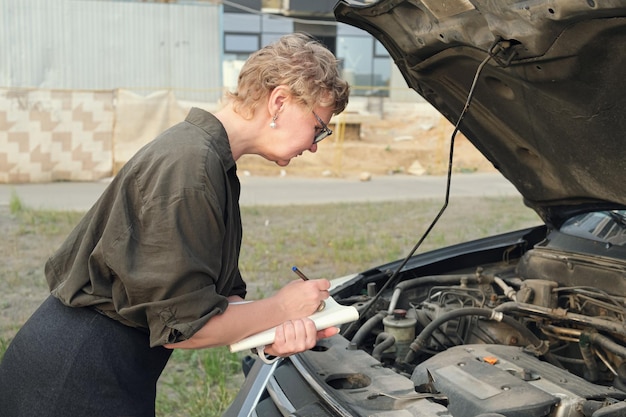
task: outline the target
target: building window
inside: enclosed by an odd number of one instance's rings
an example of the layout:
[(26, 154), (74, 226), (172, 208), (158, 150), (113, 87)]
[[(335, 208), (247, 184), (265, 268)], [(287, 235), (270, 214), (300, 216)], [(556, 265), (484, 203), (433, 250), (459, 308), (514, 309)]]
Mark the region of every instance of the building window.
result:
[(224, 33), (224, 54), (250, 54), (256, 51), (260, 48), (260, 38), (258, 34)]

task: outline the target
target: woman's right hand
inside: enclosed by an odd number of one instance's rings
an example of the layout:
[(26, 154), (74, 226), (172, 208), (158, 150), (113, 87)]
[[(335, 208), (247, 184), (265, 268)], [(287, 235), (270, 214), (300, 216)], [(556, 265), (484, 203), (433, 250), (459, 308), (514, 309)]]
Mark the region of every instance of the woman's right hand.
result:
[(289, 283), (281, 289), (273, 296), (278, 307), (283, 313), (287, 320), (292, 320), (306, 317), (317, 311), (321, 303), (329, 297), (330, 282), (325, 279), (318, 279), (316, 280), (295, 280)]

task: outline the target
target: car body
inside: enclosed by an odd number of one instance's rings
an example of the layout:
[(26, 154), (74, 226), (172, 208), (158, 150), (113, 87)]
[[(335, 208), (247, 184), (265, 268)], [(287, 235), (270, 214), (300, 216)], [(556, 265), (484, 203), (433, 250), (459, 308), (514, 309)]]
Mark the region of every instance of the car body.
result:
[(522, 194), (525, 204), (536, 211), (545, 224), (418, 254), (343, 278), (330, 292), (338, 303), (357, 307), (360, 320), (342, 327), (342, 334), (319, 342), (316, 348), (270, 365), (251, 360), (245, 385), (225, 416), (364, 416), (394, 417), (427, 416), (597, 417), (626, 415), (626, 83), (626, 0), (385, 0), (372, 2), (339, 1), (334, 9), (337, 20), (368, 31), (386, 47), (408, 84), (462, 132)]

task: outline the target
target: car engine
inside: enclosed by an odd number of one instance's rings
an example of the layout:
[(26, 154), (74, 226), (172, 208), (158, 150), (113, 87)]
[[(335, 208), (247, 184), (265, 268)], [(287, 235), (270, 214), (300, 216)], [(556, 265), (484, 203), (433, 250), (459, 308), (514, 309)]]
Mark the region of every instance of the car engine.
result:
[[(625, 269), (622, 261), (590, 254), (562, 250), (557, 243), (562, 236), (554, 231), (550, 239), (538, 244), (515, 259), (508, 259), (506, 250), (502, 260), (444, 274), (423, 275), (406, 268), (396, 284), (376, 299), (379, 282), (370, 279), (365, 295), (343, 299), (365, 312), (357, 331), (347, 335), (350, 349), (365, 351), (387, 368), (410, 379), (417, 394), (432, 395), (431, 400), (442, 405), (453, 417), (496, 416), (626, 416), (626, 302), (624, 285)], [(368, 310), (362, 306), (374, 304)]]

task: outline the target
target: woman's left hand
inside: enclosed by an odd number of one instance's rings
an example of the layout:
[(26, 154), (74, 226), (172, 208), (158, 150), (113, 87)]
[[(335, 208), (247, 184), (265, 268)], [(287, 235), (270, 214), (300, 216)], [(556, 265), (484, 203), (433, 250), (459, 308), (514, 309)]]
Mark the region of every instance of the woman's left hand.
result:
[(340, 329), (333, 327), (317, 331), (314, 322), (308, 318), (302, 318), (304, 319), (290, 320), (276, 327), (274, 343), (265, 347), (265, 352), (270, 355), (285, 357), (290, 355), (308, 350), (314, 347), (318, 339), (330, 337), (338, 333)]

